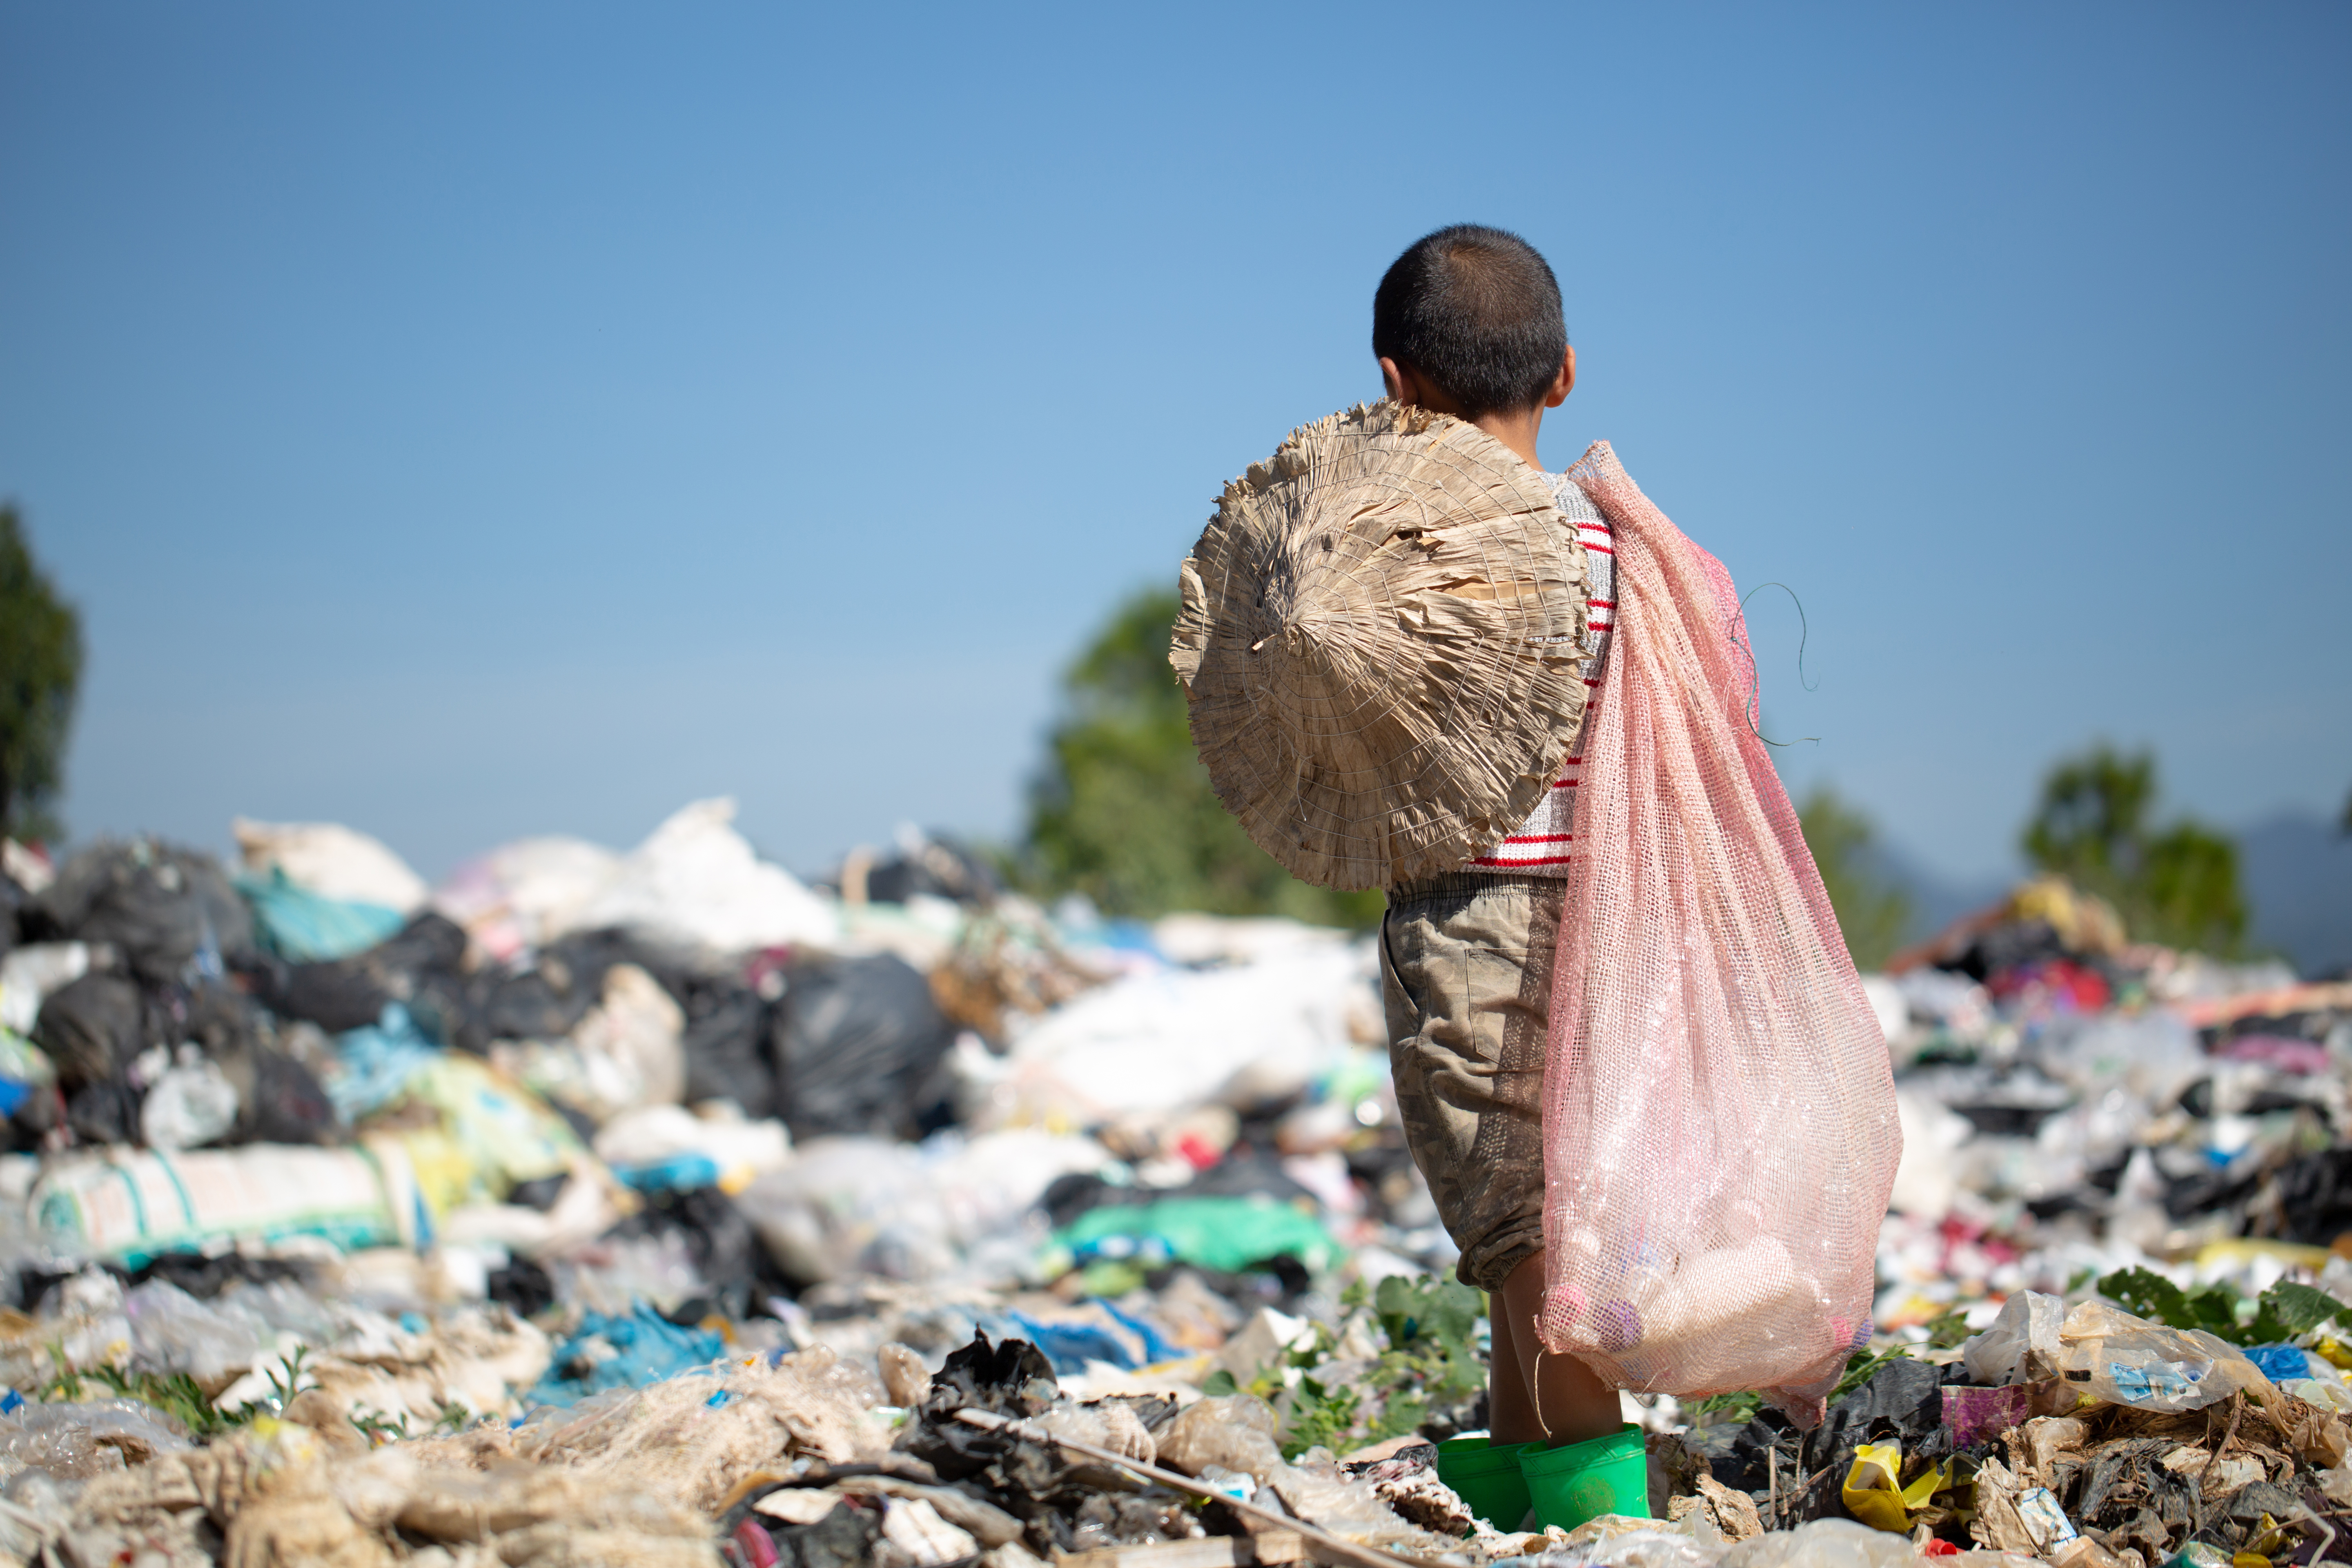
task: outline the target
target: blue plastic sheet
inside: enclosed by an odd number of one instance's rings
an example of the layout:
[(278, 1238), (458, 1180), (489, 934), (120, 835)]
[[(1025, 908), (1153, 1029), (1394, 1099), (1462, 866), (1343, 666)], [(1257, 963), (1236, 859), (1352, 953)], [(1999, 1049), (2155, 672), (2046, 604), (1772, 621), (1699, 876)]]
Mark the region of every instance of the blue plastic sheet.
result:
[(641, 1192), (689, 1192), (718, 1184), (720, 1173), (719, 1167), (708, 1155), (688, 1151), (643, 1164), (613, 1166), (613, 1174), (625, 1185)]
[(1136, 1334), (1143, 1342), (1146, 1362), (1153, 1363), (1182, 1358), (1187, 1352), (1171, 1341), (1148, 1319), (1123, 1310), (1107, 1298), (1094, 1297), (1092, 1300), (1121, 1325)]
[(2274, 1383), (2314, 1376), (2308, 1352), (2290, 1344), (2280, 1343), (2248, 1348), (2245, 1352), (2264, 1375)]
[(1128, 1371), (1144, 1364), (1129, 1344), (1109, 1330), (1097, 1324), (1045, 1322), (1020, 1312), (1009, 1312), (1003, 1316), (1047, 1357), (1057, 1375), (1082, 1374), (1089, 1362), (1101, 1362)]
[(322, 1084), (340, 1119), (348, 1125), (391, 1102), (404, 1091), (415, 1072), (439, 1058), (441, 1049), (418, 1027), (403, 1004), (387, 1003), (376, 1025), (346, 1032), (336, 1038), (337, 1068)]
[(556, 1351), (549, 1371), (527, 1395), (525, 1404), (568, 1406), (594, 1394), (613, 1389), (639, 1387), (711, 1363), (720, 1356), (725, 1346), (717, 1333), (671, 1323), (642, 1302), (629, 1315), (614, 1317), (591, 1311), (584, 1315), (579, 1331)]
[(1110, 1323), (1071, 1320), (1047, 1321), (1016, 1310), (984, 1313), (975, 1320), (976, 1326), (1001, 1338), (1017, 1337), (1028, 1340), (1045, 1354), (1059, 1376), (1083, 1374), (1089, 1363), (1103, 1363), (1127, 1371), (1183, 1356), (1187, 1352), (1169, 1341), (1160, 1327), (1101, 1298), (1094, 1296), (1087, 1304), (1110, 1319)]
[(348, 957), (371, 949), (400, 931), (406, 922), (401, 912), (383, 906), (327, 898), (289, 881), (281, 868), (273, 868), (268, 877), (239, 877), (235, 885), (254, 910), (256, 936), (266, 948), (292, 962), (317, 962)]

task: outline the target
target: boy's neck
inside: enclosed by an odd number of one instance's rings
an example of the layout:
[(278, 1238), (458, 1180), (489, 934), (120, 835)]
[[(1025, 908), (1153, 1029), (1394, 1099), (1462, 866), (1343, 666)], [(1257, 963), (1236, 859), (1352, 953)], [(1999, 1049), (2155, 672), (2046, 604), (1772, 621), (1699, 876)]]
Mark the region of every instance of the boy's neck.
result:
[(1538, 472), (1544, 471), (1538, 454), (1538, 438), (1545, 410), (1560, 405), (1574, 387), (1576, 374), (1575, 353), (1571, 346), (1564, 351), (1560, 369), (1538, 402), (1525, 409), (1494, 412), (1471, 418), (1412, 368), (1386, 356), (1378, 360), (1388, 396), (1400, 403), (1461, 418), (1486, 432)]
[(1538, 472), (1545, 471), (1538, 455), (1538, 437), (1544, 410), (1539, 406), (1529, 410), (1487, 415), (1467, 421), (1491, 436)]

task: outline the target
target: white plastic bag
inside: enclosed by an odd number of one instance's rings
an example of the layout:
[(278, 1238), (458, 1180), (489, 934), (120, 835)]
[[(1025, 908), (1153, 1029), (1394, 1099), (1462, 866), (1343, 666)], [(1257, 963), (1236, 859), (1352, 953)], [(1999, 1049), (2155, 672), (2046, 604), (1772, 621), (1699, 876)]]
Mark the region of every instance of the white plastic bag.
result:
[(1972, 1381), (1979, 1385), (2000, 1386), (2042, 1380), (2061, 1375), (2060, 1331), (2067, 1313), (2063, 1298), (2032, 1291), (2019, 1291), (2008, 1297), (1995, 1321), (1982, 1332), (1969, 1337), (1962, 1345), (1962, 1360)]
[(272, 870), (282, 871), (290, 883), (328, 899), (383, 907), (406, 917), (424, 907), (428, 892), (425, 882), (384, 844), (368, 835), (335, 823), (267, 823), (239, 817), (231, 824), (247, 872), (266, 878)]
[(192, 1047), (183, 1047), (181, 1061), (163, 1073), (149, 1089), (140, 1109), (141, 1137), (151, 1149), (168, 1151), (194, 1148), (215, 1142), (231, 1130), (240, 1107), (236, 1092), (217, 1066)]
[(788, 943), (831, 947), (839, 939), (839, 920), (834, 907), (779, 867), (759, 859), (751, 845), (730, 826), (737, 807), (730, 798), (697, 802), (677, 812), (619, 863), (613, 879), (577, 918), (577, 929), (624, 926), (651, 938), (727, 953)]

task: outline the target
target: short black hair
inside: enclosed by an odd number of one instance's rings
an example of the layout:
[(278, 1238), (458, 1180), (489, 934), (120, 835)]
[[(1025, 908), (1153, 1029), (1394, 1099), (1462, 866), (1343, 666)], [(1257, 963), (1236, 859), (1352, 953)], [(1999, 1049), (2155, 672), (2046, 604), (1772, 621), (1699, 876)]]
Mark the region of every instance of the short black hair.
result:
[(1533, 247), (1514, 233), (1465, 223), (1442, 228), (1415, 242), (1388, 268), (1376, 291), (1373, 306), (1373, 354), (1412, 367), (1472, 418), (1538, 405), (1559, 371), (1568, 342), (1559, 286), (1549, 265)]

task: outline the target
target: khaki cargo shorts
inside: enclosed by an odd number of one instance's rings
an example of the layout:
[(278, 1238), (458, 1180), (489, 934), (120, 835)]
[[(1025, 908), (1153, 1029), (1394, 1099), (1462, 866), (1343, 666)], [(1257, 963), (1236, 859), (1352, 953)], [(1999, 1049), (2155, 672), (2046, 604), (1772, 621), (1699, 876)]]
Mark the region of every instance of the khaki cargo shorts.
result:
[(1390, 889), (1380, 943), (1383, 999), (1397, 1100), (1410, 1151), (1428, 1184), (1443, 1223), (1461, 1252), (1456, 1274), (1465, 1284), (1497, 1291), (1513, 1268), (1543, 1247), (1542, 1080), (1550, 986), (1565, 884), (1559, 879), (1454, 873)]

